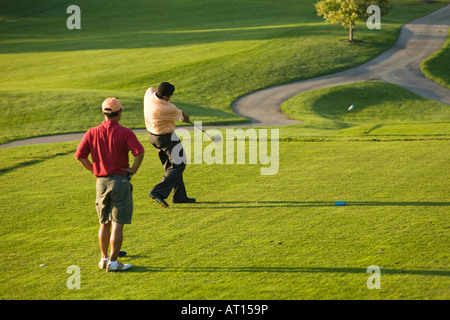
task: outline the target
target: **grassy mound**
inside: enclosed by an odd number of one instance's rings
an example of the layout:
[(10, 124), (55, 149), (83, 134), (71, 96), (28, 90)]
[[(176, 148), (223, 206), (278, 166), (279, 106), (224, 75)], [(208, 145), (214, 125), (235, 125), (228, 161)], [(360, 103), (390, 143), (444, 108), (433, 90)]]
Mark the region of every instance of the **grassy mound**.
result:
[(421, 70), (429, 79), (433, 80), (443, 86), (450, 88), (450, 32), (448, 38), (442, 48), (438, 51), (434, 53), (428, 58), (421, 63)]
[[(410, 91), (396, 85), (377, 81), (368, 81), (311, 91), (299, 94), (282, 105), (282, 110), (292, 118), (301, 120), (302, 124), (296, 126), (297, 134), (308, 135), (319, 135), (376, 136), (395, 135), (404, 136), (413, 135), (448, 136), (450, 131), (450, 109), (447, 105), (424, 98)], [(353, 110), (347, 110), (351, 105), (355, 105)]]

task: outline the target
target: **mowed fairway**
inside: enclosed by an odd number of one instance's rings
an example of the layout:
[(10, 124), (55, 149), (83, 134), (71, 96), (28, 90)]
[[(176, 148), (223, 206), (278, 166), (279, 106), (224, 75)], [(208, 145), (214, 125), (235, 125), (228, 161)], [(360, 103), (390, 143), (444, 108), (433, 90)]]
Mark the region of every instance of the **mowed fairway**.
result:
[(81, 30), (69, 30), (66, 26), (68, 4), (56, 0), (36, 1), (0, 1), (1, 12), (0, 17), (0, 102), (3, 112), (0, 122), (0, 143), (33, 136), (84, 131), (95, 124), (99, 106), (106, 97), (115, 96), (123, 103), (127, 114), (122, 124), (134, 128), (143, 128), (142, 111), (142, 100), (146, 89), (163, 81), (173, 82), (177, 89), (172, 102), (206, 125), (244, 122), (247, 120), (232, 113), (230, 104), (241, 96), (265, 87), (313, 77), (353, 67), (375, 57), (393, 45), (402, 24), (440, 8), (444, 2), (429, 5), (411, 4), (409, 0), (396, 0), (394, 10), (383, 19), (383, 29), (374, 31), (367, 29), (361, 22), (355, 30), (355, 37), (364, 39), (364, 43), (354, 45), (338, 41), (347, 37), (347, 32), (343, 27), (324, 23), (315, 13), (312, 0), (286, 0), (230, 1), (215, 0), (195, 1), (144, 1), (140, 0), (78, 1), (81, 12)]
[[(0, 149), (1, 259), (0, 300), (121, 299), (145, 300), (330, 299), (449, 299), (450, 185), (450, 107), (418, 96), (402, 88), (375, 80), (302, 93), (283, 104), (283, 112), (303, 123), (279, 129), (279, 171), (273, 175), (260, 175), (264, 164), (244, 164), (188, 164), (184, 177), (189, 196), (197, 198), (197, 204), (174, 205), (164, 210), (148, 197), (149, 189), (161, 179), (164, 171), (146, 133), (138, 135), (147, 152), (138, 174), (133, 177), (134, 212), (132, 225), (125, 226), (123, 249), (129, 254), (120, 260), (133, 266), (127, 273), (107, 273), (99, 268), (98, 221), (95, 209), (95, 178), (73, 158), (79, 141)], [(170, 80), (177, 86), (173, 102), (191, 115), (191, 120), (202, 120), (204, 125), (236, 124), (247, 121), (232, 112), (230, 105), (236, 98), (265, 87), (334, 72), (361, 64), (392, 46), (402, 24), (437, 9), (446, 3), (422, 4), (396, 0), (392, 12), (383, 19), (383, 30), (368, 30), (361, 22), (354, 35), (364, 43), (350, 44), (339, 41), (348, 35), (345, 29), (327, 24), (314, 13), (313, 1), (135, 1), (78, 1), (82, 14), (82, 30), (66, 29), (66, 3), (51, 1), (0, 1), (0, 102), (4, 115), (0, 120), (0, 143), (27, 137), (82, 131), (103, 121), (99, 106), (107, 96), (117, 96), (126, 107), (121, 124), (134, 128), (143, 128), (142, 100), (146, 87)], [(368, 289), (369, 266), (380, 267), (380, 289)], [(70, 289), (72, 283), (71, 265), (80, 268), (80, 289)], [(435, 74), (446, 55), (448, 44), (433, 62), (430, 74)], [(222, 128), (225, 141), (216, 145), (226, 147), (226, 131)], [(334, 206), (336, 201), (346, 201), (346, 206)], [(212, 144), (204, 140), (202, 151)]]
[[(193, 205), (173, 205), (170, 210), (159, 208), (147, 195), (149, 188), (161, 178), (162, 170), (145, 136), (141, 137), (148, 150), (141, 172), (133, 178), (135, 205), (134, 224), (125, 228), (124, 249), (130, 254), (121, 261), (132, 263), (133, 267), (128, 273), (110, 274), (98, 268), (97, 227), (98, 223), (94, 209), (95, 179), (77, 163), (73, 156), (76, 143), (21, 147), (0, 150), (2, 171), (0, 200), (5, 211), (1, 216), (3, 249), (1, 279), (0, 296), (4, 299), (449, 299), (448, 245), (449, 241), (448, 203), (450, 142), (446, 140), (416, 141), (350, 141), (338, 140), (325, 142), (285, 141), (280, 142), (280, 170), (276, 176), (260, 176), (261, 165), (189, 165), (185, 177), (187, 188), (200, 203)], [(381, 267), (381, 290), (368, 290), (366, 269), (373, 264)], [(79, 266), (81, 273), (81, 289), (68, 290), (66, 283), (70, 275), (65, 272), (70, 265)], [(347, 201), (347, 206), (335, 207), (334, 203), (339, 200)]]

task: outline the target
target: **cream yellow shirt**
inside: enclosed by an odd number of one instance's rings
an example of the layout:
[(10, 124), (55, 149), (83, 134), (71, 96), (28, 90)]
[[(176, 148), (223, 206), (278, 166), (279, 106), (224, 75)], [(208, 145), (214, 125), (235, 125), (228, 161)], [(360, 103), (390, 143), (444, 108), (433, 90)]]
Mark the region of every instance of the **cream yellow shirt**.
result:
[(146, 92), (144, 98), (144, 115), (146, 127), (149, 132), (159, 135), (163, 134), (172, 133), (175, 129), (175, 120), (182, 120), (183, 116), (182, 111), (178, 109), (175, 105), (156, 96), (156, 88), (149, 88)]

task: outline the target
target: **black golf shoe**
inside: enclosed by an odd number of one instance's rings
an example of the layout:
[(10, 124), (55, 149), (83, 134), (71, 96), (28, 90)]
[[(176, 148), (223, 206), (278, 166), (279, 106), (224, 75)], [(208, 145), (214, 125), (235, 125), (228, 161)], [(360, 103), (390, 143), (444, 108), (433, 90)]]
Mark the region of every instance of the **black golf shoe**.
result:
[(150, 193), (149, 192), (149, 196), (157, 202), (161, 207), (165, 208), (169, 208), (169, 206), (167, 202), (162, 198), (158, 196), (154, 195)]

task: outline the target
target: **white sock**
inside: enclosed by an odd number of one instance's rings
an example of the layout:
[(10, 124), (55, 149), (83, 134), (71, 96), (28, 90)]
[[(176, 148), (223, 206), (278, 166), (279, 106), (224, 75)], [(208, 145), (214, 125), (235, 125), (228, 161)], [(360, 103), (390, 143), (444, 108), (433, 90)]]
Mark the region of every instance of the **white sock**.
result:
[(109, 259), (109, 257), (105, 258), (101, 258), (102, 261), (108, 261)]
[(115, 261), (110, 261), (109, 264), (113, 266), (114, 266), (118, 265), (118, 261), (117, 260)]

